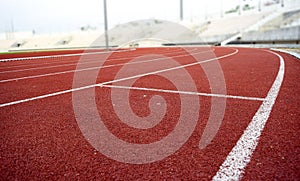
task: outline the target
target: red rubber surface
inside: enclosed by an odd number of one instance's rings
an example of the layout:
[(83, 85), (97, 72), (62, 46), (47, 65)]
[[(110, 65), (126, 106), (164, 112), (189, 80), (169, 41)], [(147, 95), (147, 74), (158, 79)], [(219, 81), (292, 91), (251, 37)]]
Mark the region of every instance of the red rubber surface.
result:
[[(241, 136), (261, 104), (261, 101), (255, 101), (236, 99), (227, 99), (225, 114), (221, 126), (213, 140), (205, 149), (199, 149), (198, 145), (209, 116), (211, 104), (211, 97), (199, 96), (200, 107), (198, 123), (190, 138), (180, 149), (170, 156), (158, 162), (137, 165), (118, 162), (107, 157), (92, 147), (82, 134), (77, 124), (72, 103), (72, 92), (0, 108), (0, 180), (155, 180), (159, 179), (210, 180), (216, 173), (228, 154)], [(300, 146), (299, 142), (300, 126), (299, 122), (300, 114), (299, 106), (300, 102), (300, 60), (283, 53), (279, 53), (284, 58), (285, 66), (285, 76), (277, 99), (258, 144), (244, 173), (243, 180), (296, 180), (300, 178)], [(134, 90), (130, 90), (130, 101), (132, 110), (139, 116), (146, 116), (151, 112), (147, 106), (150, 96), (157, 95), (163, 96), (167, 103), (167, 113), (162, 121), (155, 127), (145, 130), (138, 130), (120, 122), (113, 110), (113, 106), (109, 96), (112, 88), (102, 88), (96, 87), (96, 103), (106, 126), (113, 134), (127, 142), (145, 144), (160, 140), (171, 132), (176, 124), (180, 113), (180, 101), (179, 94)], [(239, 53), (219, 60), (225, 77), (227, 94), (249, 97), (265, 98), (277, 74), (279, 66), (279, 58), (273, 54), (262, 49), (237, 48)], [(72, 88), (74, 72), (61, 74), (6, 82), (1, 82), (0, 97), (1, 104), (70, 89)], [(61, 57), (53, 58), (18, 61), (0, 62), (0, 81), (4, 80), (29, 76), (66, 71), (75, 69), (80, 57)], [(112, 67), (101, 69), (97, 83), (113, 80), (124, 64), (129, 62), (134, 57), (149, 54), (162, 54), (168, 56), (176, 56), (184, 54), (175, 48), (142, 48), (134, 51), (113, 54), (104, 65), (117, 65)], [(147, 87), (160, 89), (177, 90), (171, 82), (158, 76), (150, 75), (141, 78), (134, 85), (138, 87)], [(194, 80), (198, 92), (210, 93), (210, 87), (206, 76), (200, 65), (185, 68)], [(234, 52), (234, 48), (215, 47), (214, 53), (218, 57)], [(194, 62), (192, 57), (179, 57), (174, 59), (182, 65)], [(98, 62), (93, 59), (85, 65), (87, 68), (96, 66)], [(2, 73), (1, 72), (25, 69), (38, 68), (39, 69)], [(131, 67), (147, 66), (147, 63), (139, 63)], [(0, 59), (10, 57), (1, 55)], [(185, 81), (178, 75), (178, 80)], [(22, 58), (33, 54), (28, 55), (22, 54)], [(48, 66), (60, 66), (50, 68)]]

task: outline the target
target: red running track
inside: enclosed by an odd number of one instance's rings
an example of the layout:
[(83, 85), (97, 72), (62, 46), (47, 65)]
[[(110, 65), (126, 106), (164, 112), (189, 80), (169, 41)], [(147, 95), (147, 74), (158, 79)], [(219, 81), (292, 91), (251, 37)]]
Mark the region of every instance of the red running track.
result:
[[(107, 53), (93, 51), (89, 54), (69, 56), (58, 56), (61, 52), (56, 52), (54, 57), (43, 57), (25, 60), (0, 62), (0, 105), (1, 118), (0, 129), (0, 180), (139, 180), (177, 179), (190, 180), (224, 180), (228, 179), (243, 180), (296, 180), (300, 178), (300, 146), (298, 137), (300, 128), (299, 119), (300, 86), (299, 82), (300, 63), (298, 59), (286, 54), (265, 49), (214, 47), (210, 48), (195, 47), (191, 48), (141, 48), (134, 50), (124, 50)], [(120, 146), (123, 142), (110, 146), (113, 140), (100, 134), (97, 123), (105, 125), (105, 129), (119, 139), (129, 144), (129, 148)], [(170, 143), (163, 145), (154, 152), (149, 152), (151, 143), (159, 143), (177, 130), (181, 133)], [(200, 148), (199, 143), (208, 127), (213, 139)], [(211, 114), (213, 120), (218, 117), (222, 118), (221, 123), (209, 127)], [(101, 121), (94, 124), (93, 109), (101, 116)], [(35, 53), (31, 55), (20, 54), (16, 57), (43, 56), (48, 55)], [(130, 150), (132, 145), (142, 145), (135, 153)], [(79, 54), (83, 51), (63, 52), (63, 54)], [(137, 116), (138, 122), (131, 118), (131, 112)], [(0, 59), (11, 58), (7, 55), (0, 55)], [(185, 114), (183, 124), (178, 120)], [(258, 122), (251, 127), (257, 118)], [(84, 118), (84, 123), (79, 118)], [(195, 124), (190, 123), (195, 119)], [(271, 99), (275, 99), (273, 105)]]

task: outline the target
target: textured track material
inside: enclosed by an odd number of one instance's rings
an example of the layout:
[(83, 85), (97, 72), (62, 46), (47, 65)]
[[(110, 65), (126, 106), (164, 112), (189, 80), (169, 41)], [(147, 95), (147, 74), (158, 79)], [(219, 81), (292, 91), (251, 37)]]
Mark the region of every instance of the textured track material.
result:
[[(274, 104), (249, 161), (242, 170), (238, 178), (242, 180), (296, 180), (300, 178), (300, 144), (299, 140), (300, 130), (300, 60), (279, 51), (278, 56), (266, 49), (213, 47), (209, 53), (215, 56), (207, 55), (207, 50), (200, 47), (191, 48), (190, 54), (180, 48), (173, 48), (142, 48), (112, 53), (106, 61), (98, 58), (98, 54), (92, 54), (83, 62), (80, 55), (60, 57), (61, 54), (82, 54), (82, 50), (60, 52), (11, 54), (0, 55), (0, 60), (9, 58), (56, 55), (54, 57), (38, 58), (26, 60), (0, 62), (0, 180), (161, 180), (165, 179), (202, 180), (210, 180), (221, 171), (221, 166), (241, 137), (268, 94), (278, 74), (280, 65), (280, 55), (284, 63), (284, 77)], [(200, 107), (198, 120), (189, 138), (176, 152), (156, 162), (140, 164), (123, 163), (106, 156), (91, 145), (78, 125), (73, 107), (73, 92), (86, 91), (95, 89), (95, 102), (104, 124), (113, 135), (129, 143), (136, 144), (147, 144), (161, 140), (174, 130), (181, 114), (180, 110), (183, 105), (180, 95), (185, 95), (187, 100), (199, 102)], [(166, 113), (158, 124), (148, 129), (136, 129), (122, 122), (114, 110), (117, 106), (109, 96), (118, 90), (128, 91), (129, 103), (133, 113), (140, 117), (151, 115), (149, 104), (154, 96), (165, 99)], [(199, 149), (199, 142), (208, 122), (212, 104), (215, 99), (226, 99), (224, 116), (221, 124), (211, 142), (205, 148)], [(132, 86), (126, 87), (131, 80), (130, 73), (148, 67), (158, 72), (164, 71), (173, 73), (176, 80), (183, 83), (187, 81), (180, 71), (185, 69), (194, 81), (195, 91), (187, 84), (184, 90), (177, 90), (173, 82), (157, 74), (147, 73), (137, 79)], [(214, 61), (218, 61), (222, 69), (226, 87), (226, 94), (213, 94), (210, 83), (214, 80), (213, 74), (207, 75), (204, 68)], [(86, 85), (86, 89), (76, 90), (73, 86), (74, 74), (79, 71), (88, 78), (97, 70), (100, 62), (104, 61), (95, 83), (100, 85)], [(173, 64), (167, 64), (165, 58), (158, 58), (153, 55), (160, 55), (171, 58), (178, 63), (179, 68), (174, 69)], [(125, 64), (127, 66), (128, 76), (117, 77)], [(203, 53), (201, 62), (196, 64), (193, 55)], [(125, 154), (124, 158), (129, 160), (135, 155)], [(123, 101), (126, 97), (119, 96), (114, 101)], [(152, 58), (138, 58), (150, 54)], [(159, 102), (153, 106), (162, 106)], [(119, 79), (116, 83), (110, 81)], [(131, 62), (135, 58), (136, 63)]]

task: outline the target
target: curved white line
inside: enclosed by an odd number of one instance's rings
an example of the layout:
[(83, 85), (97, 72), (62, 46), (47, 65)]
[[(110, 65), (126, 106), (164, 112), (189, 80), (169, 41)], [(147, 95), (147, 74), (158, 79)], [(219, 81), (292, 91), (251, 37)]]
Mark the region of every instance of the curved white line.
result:
[[(95, 59), (98, 57), (92, 57), (94, 58), (90, 60), (92, 61), (87, 61), (80, 63), (75, 62), (71, 63), (68, 63), (56, 65), (45, 66), (35, 67), (27, 68), (23, 69), (9, 70), (1, 71), (0, 69), (0, 74), (16, 72), (30, 71), (33, 70), (47, 69), (51, 68), (64, 67), (76, 65), (81, 64), (92, 64), (96, 62), (99, 62), (99, 60)], [(133, 56), (129, 56), (121, 58), (117, 58), (108, 60), (107, 62), (116, 61), (132, 58), (133, 58), (140, 55), (137, 55)], [(185, 53), (182, 51), (174, 51), (172, 52), (166, 53), (163, 55), (170, 55), (174, 53)], [(194, 52), (195, 52), (195, 50), (191, 50)], [(11, 68), (9, 67), (4, 67), (7, 68)], [(57, 63), (59, 62), (55, 62), (53, 63)], [(214, 51), (214, 48), (213, 50), (210, 51)], [(101, 60), (104, 61), (106, 60)], [(38, 65), (40, 65), (39, 63)]]
[(40, 56), (24, 57), (14, 58), (0, 59), (0, 62), (15, 61), (28, 60), (41, 59), (50, 58), (67, 57), (78, 56), (87, 55), (100, 54), (104, 54), (114, 52), (119, 52), (135, 50), (136, 49), (127, 49), (123, 50), (116, 50), (110, 51), (106, 52), (108, 51), (98, 52), (87, 52), (72, 54), (67, 54), (51, 55)]
[(174, 70), (191, 66), (198, 64), (206, 63), (211, 61), (215, 61), (221, 59), (234, 55), (238, 53), (238, 51), (237, 49), (233, 49), (236, 50), (233, 52), (222, 56), (209, 59), (199, 62), (197, 62), (180, 66), (161, 70), (147, 73), (133, 76), (119, 79), (109, 81), (97, 84), (90, 85), (71, 89), (57, 92), (43, 95), (35, 97), (25, 99), (11, 102), (0, 104), (0, 108), (3, 107), (14, 105), (21, 103), (22, 103), (35, 100), (42, 99), (68, 93), (75, 91), (79, 91), (81, 90), (95, 87), (109, 84), (111, 83), (123, 81), (148, 75)]
[[(0, 69), (5, 68), (14, 68), (19, 67), (17, 68), (23, 67), (21, 68), (26, 67), (24, 68), (29, 67), (32, 65), (49, 65), (51, 66), (52, 64), (61, 63), (71, 63), (69, 62), (77, 63), (73, 61), (75, 60), (73, 60), (63, 61), (58, 59), (54, 59), (56, 60), (53, 60), (49, 62), (39, 62), (35, 64), (21, 64), (8, 66), (2, 67), (0, 67)], [(130, 51), (137, 50), (135, 49), (127, 49)], [(123, 55), (123, 58), (119, 58), (118, 57), (118, 61), (120, 59), (120, 60), (124, 59), (124, 57)], [(74, 56), (75, 59), (75, 57), (79, 57), (82, 55), (76, 55), (78, 56)], [(58, 57), (50, 57), (53, 58), (60, 58)], [(174, 53), (176, 52), (180, 52), (178, 51), (173, 51)], [(88, 61), (85, 63), (90, 62), (92, 61)], [(138, 53), (137, 56), (140, 56)], [(123, 52), (119, 52), (117, 53), (121, 53)], [(0, 72), (2, 71), (4, 70), (0, 70)], [(89, 52), (86, 52), (86, 53), (90, 53)], [(102, 55), (102, 52), (98, 52), (101, 53)], [(127, 57), (125, 57), (125, 58), (129, 58)], [(91, 53), (92, 53), (94, 52), (90, 52)], [(26, 58), (28, 57), (23, 57)], [(3, 61), (6, 62), (8, 61)], [(169, 50), (168, 52), (170, 52)], [(132, 58), (134, 58), (133, 56)], [(42, 60), (41, 58), (40, 60)], [(196, 51), (196, 48), (195, 49)]]
[(277, 51), (278, 52), (282, 52), (295, 57), (299, 60), (300, 60), (300, 54), (295, 52), (289, 51), (282, 49), (271, 48), (271, 50)]
[(262, 132), (268, 119), (279, 92), (284, 77), (285, 67), (284, 59), (278, 54), (271, 51), (267, 51), (279, 57), (280, 61), (280, 65), (278, 73), (276, 78), (265, 99), (259, 108), (241, 137), (240, 138), (229, 154), (226, 159), (220, 167), (219, 170), (213, 178), (214, 181), (223, 180), (240, 180), (244, 173), (245, 168), (250, 161), (252, 155), (256, 148)]
[[(35, 75), (22, 77), (8, 79), (0, 80), (0, 83), (12, 82), (13, 81), (29, 79), (37, 78), (50, 76), (63, 74), (77, 72), (95, 70), (100, 68), (98, 67), (89, 67), (89, 68), (73, 70), (68, 70), (60, 72), (56, 72), (44, 74)], [(100, 67), (101, 68), (107, 68), (119, 66), (127, 64), (137, 64), (150, 62), (162, 60), (167, 59), (165, 58), (157, 58), (155, 59), (147, 60), (130, 63), (123, 63), (107, 65)], [(173, 56), (173, 58), (186, 57), (192, 55), (201, 54), (206, 52), (210, 52), (210, 49), (209, 51), (205, 51), (199, 52), (192, 54), (181, 55)], [(204, 62), (208, 60), (203, 61)]]

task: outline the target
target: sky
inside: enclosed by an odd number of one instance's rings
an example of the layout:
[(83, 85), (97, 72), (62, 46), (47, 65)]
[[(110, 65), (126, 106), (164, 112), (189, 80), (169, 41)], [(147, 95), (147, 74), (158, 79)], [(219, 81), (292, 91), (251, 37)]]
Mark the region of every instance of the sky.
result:
[[(104, 22), (103, 17), (103, 0), (1, 0), (0, 11), (0, 33), (12, 31), (30, 31), (35, 30), (36, 33), (44, 33), (59, 32), (79, 30), (80, 27), (88, 25), (99, 28), (103, 27)], [(107, 7), (109, 28), (113, 28), (114, 25), (131, 21), (152, 18), (174, 21), (179, 21), (179, 4), (180, 0), (107, 0)], [(219, 14), (221, 9), (226, 10), (236, 6), (240, 0), (183, 0), (184, 4), (184, 17), (188, 19), (194, 17), (202, 17), (208, 14)], [(256, 0), (246, 0), (249, 1), (258, 1)]]

